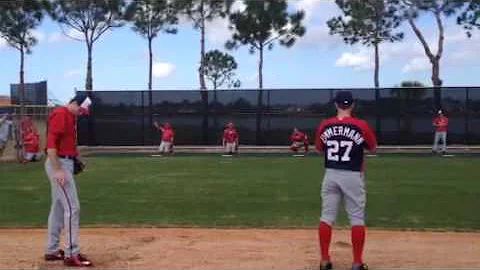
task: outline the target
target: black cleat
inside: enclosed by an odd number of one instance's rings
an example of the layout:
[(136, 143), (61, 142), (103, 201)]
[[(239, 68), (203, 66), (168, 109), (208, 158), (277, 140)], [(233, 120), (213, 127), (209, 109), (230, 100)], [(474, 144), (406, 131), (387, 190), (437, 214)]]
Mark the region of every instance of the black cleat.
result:
[(64, 251), (60, 249), (56, 252), (52, 253), (48, 253), (44, 255), (44, 260), (47, 261), (53, 261), (64, 260), (65, 256), (65, 255)]
[(352, 265), (352, 270), (368, 270), (368, 266), (365, 264), (356, 264)]
[(333, 267), (332, 263), (328, 260), (324, 261), (323, 260), (320, 264), (320, 265), (319, 269), (322, 270), (332, 270), (333, 268)]

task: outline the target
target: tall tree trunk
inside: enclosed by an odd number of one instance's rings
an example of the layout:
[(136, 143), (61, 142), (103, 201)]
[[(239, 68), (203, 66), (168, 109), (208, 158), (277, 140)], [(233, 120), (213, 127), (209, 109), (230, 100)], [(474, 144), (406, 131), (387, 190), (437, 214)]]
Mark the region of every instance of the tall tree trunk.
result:
[(17, 124), (17, 133), (16, 131), (17, 136), (16, 141), (17, 151), (17, 159), (19, 162), (23, 160), (23, 147), (22, 143), (23, 131), (21, 123), (25, 114), (25, 92), (24, 69), (24, 63), (25, 53), (24, 46), (20, 44), (20, 78), (20, 82), (18, 90), (18, 94), (20, 105), (20, 116), (18, 120), (19, 120)]
[(264, 44), (260, 45), (259, 54), (258, 75), (259, 89), (263, 89), (263, 53), (264, 53), (263, 49), (263, 45)]
[(213, 115), (213, 124), (215, 131), (215, 133), (218, 129), (218, 121), (217, 116), (218, 112), (217, 110), (218, 106), (217, 101), (218, 103), (217, 96), (217, 81), (216, 78), (213, 82), (213, 98), (214, 110), (215, 108)]
[(379, 65), (380, 67), (379, 58), (379, 43), (377, 42), (374, 43), (375, 57), (375, 65), (374, 78), (374, 82), (375, 88), (379, 88)]
[(201, 46), (201, 55), (199, 73), (200, 88), (201, 90), (205, 90), (207, 89), (206, 85), (204, 68), (205, 62), (205, 56), (206, 52), (205, 45), (205, 21), (204, 0), (201, 0), (200, 4), (201, 16), (200, 26), (201, 34), (200, 44)]
[(263, 67), (263, 44), (260, 44), (259, 49), (259, 61), (258, 68), (259, 84), (257, 105), (256, 124), (256, 144), (258, 145), (263, 144), (262, 132), (261, 128), (263, 109), (263, 73), (262, 75)]
[(148, 90), (151, 91), (152, 91), (152, 78), (153, 60), (152, 42), (152, 38), (150, 36), (148, 39), (149, 57), (149, 69), (148, 86)]
[(201, 34), (200, 42), (201, 48), (201, 55), (199, 73), (200, 88), (202, 101), (204, 106), (203, 111), (204, 111), (203, 115), (202, 126), (202, 139), (204, 144), (208, 144), (208, 94), (206, 85), (204, 68), (205, 60), (205, 19), (204, 4), (204, 0), (201, 0), (200, 4), (201, 16), (200, 26)]
[[(380, 64), (379, 57), (380, 59), (379, 52), (379, 44), (380, 43), (376, 42), (374, 43), (375, 59), (374, 82), (375, 90), (375, 98), (376, 102), (379, 102), (380, 98), (379, 72)], [(375, 124), (376, 128), (375, 128), (377, 136), (381, 137), (381, 120), (380, 122), (381, 117), (381, 113), (378, 105), (377, 104), (377, 108)]]
[[(152, 81), (153, 58), (152, 45), (152, 39), (150, 38), (148, 39), (149, 53), (149, 73), (148, 94), (148, 106), (149, 104), (148, 111), (149, 127), (153, 127), (153, 102)], [(148, 140), (149, 138), (149, 144), (153, 144), (153, 135), (152, 130), (153, 129), (149, 128), (149, 135)]]
[(21, 44), (20, 55), (20, 71), (19, 78), (20, 82), (18, 90), (18, 94), (20, 105), (21, 110), (20, 111), (23, 117), (25, 102), (25, 90), (24, 71), (24, 63), (25, 53), (24, 48)]
[(437, 7), (435, 14), (435, 18), (437, 25), (439, 33), (438, 40), (438, 50), (436, 56), (431, 60), (432, 66), (432, 81), (434, 88), (435, 104), (437, 108), (441, 108), (442, 104), (441, 87), (443, 83), (440, 77), (440, 61), (443, 53), (444, 39), (445, 39), (444, 34), (444, 28), (439, 8)]
[(408, 17), (408, 22), (417, 37), (422, 45), (424, 49), (425, 53), (432, 65), (432, 82), (434, 89), (434, 108), (441, 108), (441, 91), (442, 81), (440, 78), (440, 60), (442, 56), (443, 52), (444, 38), (444, 29), (443, 24), (439, 10), (434, 12), (437, 25), (439, 31), (438, 44), (438, 51), (436, 55), (433, 54), (431, 49), (423, 35), (416, 25), (412, 17)]
[(432, 78), (431, 78), (433, 86), (434, 94), (434, 98), (435, 108), (438, 109), (442, 107), (442, 98), (441, 91), (442, 81), (440, 78), (440, 63), (439, 59), (433, 59), (431, 60), (432, 66)]
[(438, 59), (432, 59), (432, 78), (431, 76), (432, 83), (434, 87), (441, 87), (442, 85), (442, 81), (440, 78), (440, 63)]
[(87, 42), (87, 52), (88, 56), (87, 61), (87, 66), (86, 83), (85, 87), (86, 91), (92, 91), (93, 87), (93, 83), (92, 66), (92, 55), (93, 43)]

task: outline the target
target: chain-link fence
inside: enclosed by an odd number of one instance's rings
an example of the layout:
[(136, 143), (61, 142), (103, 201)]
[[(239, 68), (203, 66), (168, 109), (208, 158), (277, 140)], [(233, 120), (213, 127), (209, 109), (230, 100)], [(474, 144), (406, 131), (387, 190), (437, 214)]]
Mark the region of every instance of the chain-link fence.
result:
[[(211, 145), (220, 143), (222, 131), (227, 122), (234, 122), (239, 131), (242, 144), (257, 145), (285, 145), (293, 128), (297, 127), (308, 134), (312, 138), (320, 121), (335, 114), (335, 110), (331, 100), (339, 89), (270, 89), (262, 91), (252, 90), (234, 90), (208, 91), (206, 95), (199, 91), (153, 91), (151, 104), (148, 91), (95, 91), (90, 93), (93, 101), (91, 117), (81, 118), (79, 122), (79, 144), (84, 145), (152, 145), (160, 143), (160, 135), (153, 127), (153, 121), (172, 123), (176, 131), (176, 143), (188, 145)], [(475, 144), (480, 142), (480, 87), (446, 87), (441, 89), (441, 104), (435, 106), (434, 88), (393, 88), (371, 89), (350, 89), (357, 101), (355, 112), (356, 116), (366, 119), (375, 131), (381, 144), (402, 145), (431, 144), (433, 129), (432, 120), (438, 108), (442, 108), (450, 119), (449, 134), (449, 143), (460, 144)]]
[(0, 156), (0, 161), (22, 161), (24, 157), (23, 130), (28, 126), (35, 129), (40, 136), (40, 149), (44, 149), (46, 142), (46, 133), (48, 114), (52, 108), (45, 106), (27, 105), (23, 107), (23, 112), (21, 106), (14, 105), (4, 107), (0, 107), (0, 119), (3, 119), (0, 124), (0, 138), (3, 149)]

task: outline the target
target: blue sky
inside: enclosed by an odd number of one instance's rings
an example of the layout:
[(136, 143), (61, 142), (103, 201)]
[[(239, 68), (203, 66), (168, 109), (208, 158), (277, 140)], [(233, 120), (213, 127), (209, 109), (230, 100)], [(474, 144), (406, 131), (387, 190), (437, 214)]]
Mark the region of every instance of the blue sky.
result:
[[(373, 83), (373, 49), (360, 46), (351, 46), (343, 44), (340, 38), (329, 36), (325, 21), (339, 13), (333, 0), (298, 0), (290, 1), (292, 9), (304, 9), (307, 15), (306, 20), (307, 34), (290, 49), (279, 47), (265, 54), (264, 73), (264, 88), (314, 88), (371, 87)], [(40, 42), (26, 58), (25, 74), (27, 82), (48, 81), (49, 97), (65, 101), (73, 95), (75, 88), (82, 90), (85, 83), (86, 49), (84, 44), (65, 37), (55, 23), (47, 19), (34, 33)], [(131, 30), (129, 25), (106, 33), (94, 46), (94, 78), (94, 90), (143, 90), (147, 88), (147, 42)], [(184, 90), (198, 89), (199, 35), (187, 21), (181, 21), (178, 35), (160, 35), (154, 42), (154, 57), (155, 67), (154, 89), (163, 90)], [(441, 73), (445, 86), (480, 86), (480, 31), (472, 39), (468, 39), (460, 27), (456, 26), (454, 20), (448, 19), (446, 23), (446, 41)], [(408, 25), (403, 25), (402, 29), (406, 36), (404, 43), (384, 44), (381, 48), (381, 86), (390, 87), (404, 80), (417, 80), (430, 85), (430, 67), (422, 48)], [(0, 40), (0, 95), (9, 95), (10, 83), (18, 82), (19, 53)], [(228, 52), (234, 56), (239, 66), (237, 73), (243, 88), (257, 88), (257, 66), (258, 56), (249, 54), (248, 49), (245, 47), (235, 51)], [(223, 45), (229, 36), (226, 20), (218, 20), (208, 24), (207, 49), (225, 50)], [(431, 44), (435, 44), (436, 30), (432, 17), (425, 16), (420, 19), (419, 24)]]

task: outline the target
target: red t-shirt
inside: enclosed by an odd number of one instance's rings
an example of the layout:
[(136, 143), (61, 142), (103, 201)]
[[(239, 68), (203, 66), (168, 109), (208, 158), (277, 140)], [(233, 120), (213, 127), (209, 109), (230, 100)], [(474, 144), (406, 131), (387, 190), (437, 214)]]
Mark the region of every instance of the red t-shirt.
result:
[(448, 130), (448, 118), (445, 116), (439, 116), (434, 119), (433, 124), (435, 125), (437, 133), (438, 132), (444, 132)]
[(321, 123), (317, 130), (315, 144), (318, 151), (325, 151), (325, 167), (328, 168), (353, 171), (364, 171), (364, 149), (375, 150), (377, 146), (377, 141), (375, 135), (369, 126), (365, 121), (352, 117), (348, 117), (341, 119), (336, 117), (325, 120)]
[(169, 142), (173, 142), (174, 137), (175, 133), (173, 129), (169, 128), (162, 128), (162, 141)]
[(292, 142), (303, 142), (307, 140), (307, 137), (304, 133), (300, 132), (293, 132), (290, 138)]
[(237, 131), (233, 128), (228, 128), (224, 130), (224, 132), (223, 139), (228, 143), (232, 143), (236, 142), (239, 137)]
[(31, 131), (27, 133), (26, 133), (24, 137), (24, 141), (25, 149), (26, 152), (35, 153), (39, 152), (39, 134), (35, 131)]
[(48, 124), (47, 145), (47, 149), (56, 149), (58, 155), (73, 156), (78, 156), (77, 145), (76, 118), (76, 116), (70, 112), (68, 110), (66, 107), (61, 107), (56, 109), (50, 114)]

